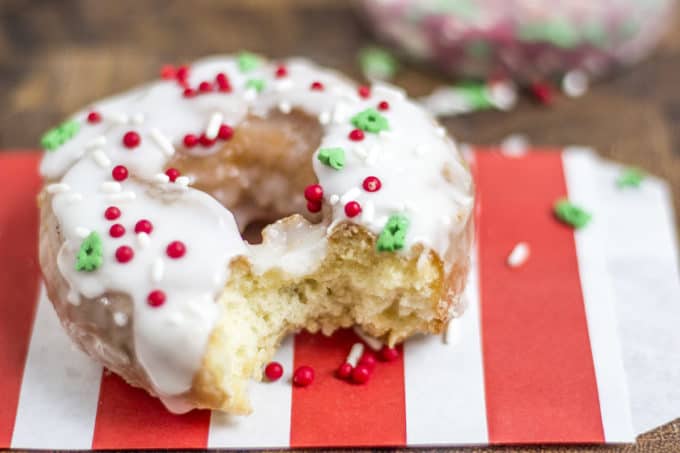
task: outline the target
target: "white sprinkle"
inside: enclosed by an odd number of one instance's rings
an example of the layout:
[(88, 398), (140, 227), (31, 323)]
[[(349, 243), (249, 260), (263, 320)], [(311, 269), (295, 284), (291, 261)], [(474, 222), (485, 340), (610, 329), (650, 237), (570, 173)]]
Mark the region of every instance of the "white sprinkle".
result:
[(368, 156), (368, 152), (364, 146), (362, 145), (357, 145), (353, 147), (354, 154), (355, 153), (360, 159), (365, 160)]
[(245, 101), (250, 102), (254, 101), (257, 97), (258, 94), (256, 90), (252, 88), (250, 88), (245, 91), (243, 96)]
[(122, 191), (122, 187), (120, 183), (115, 181), (104, 181), (100, 186), (100, 190), (105, 193), (117, 193)]
[(362, 220), (365, 222), (369, 223), (373, 221), (375, 214), (375, 206), (373, 202), (372, 201), (368, 201), (363, 205), (362, 214)]
[(489, 97), (494, 106), (500, 110), (506, 111), (512, 109), (515, 105), (517, 101), (517, 91), (514, 84), (511, 82), (498, 82), (492, 84), (489, 89)]
[(580, 70), (572, 70), (565, 75), (562, 81), (562, 90), (570, 97), (579, 97), (586, 93), (589, 86), (589, 82), (587, 74)]
[(356, 199), (356, 198), (361, 192), (359, 188), (357, 187), (353, 187), (346, 192), (341, 196), (340, 201), (343, 204)]
[(413, 150), (415, 155), (420, 156), (425, 155), (428, 149), (426, 145), (420, 144), (421, 145), (417, 145)]
[(345, 362), (351, 365), (352, 368), (356, 367), (359, 360), (364, 352), (364, 344), (359, 342), (353, 344), (348, 355), (347, 356)]
[(153, 178), (154, 182), (162, 184), (164, 183), (168, 183), (169, 181), (169, 176), (163, 173), (157, 173), (159, 174), (155, 174)]
[(132, 116), (131, 120), (133, 124), (140, 125), (144, 122), (145, 118), (143, 113), (137, 113)]
[(64, 183), (55, 183), (48, 185), (46, 188), (47, 192), (51, 194), (57, 194), (66, 192), (70, 190), (70, 186), (68, 184)]
[(281, 101), (278, 105), (278, 108), (282, 113), (287, 114), (291, 112), (292, 108), (290, 103), (285, 101)]
[(331, 115), (329, 112), (325, 111), (320, 113), (318, 119), (320, 123), (320, 124), (325, 125), (329, 124), (329, 123), (331, 119)]
[(106, 154), (102, 149), (95, 149), (95, 150), (91, 152), (91, 156), (97, 165), (98, 165), (103, 168), (107, 168), (111, 165), (111, 161), (110, 160)]
[(381, 153), (381, 148), (377, 146), (374, 146), (369, 149), (368, 157), (365, 160), (366, 164), (372, 166), (376, 163)]
[(287, 91), (291, 89), (293, 85), (293, 83), (291, 79), (287, 78), (288, 79), (284, 79), (277, 81), (274, 85), (274, 89), (275, 91), (280, 93), (281, 92)]
[(150, 237), (147, 233), (143, 232), (141, 232), (137, 234), (137, 241), (139, 245), (141, 248), (145, 248), (149, 245), (150, 241)]
[(185, 187), (189, 185), (190, 181), (189, 177), (187, 176), (180, 176), (176, 178), (175, 183), (181, 186), (183, 186)]
[(514, 268), (518, 267), (522, 265), (528, 260), (530, 253), (530, 249), (528, 244), (524, 242), (519, 242), (521, 243), (516, 244), (507, 259), (507, 263), (510, 267)]
[(383, 343), (379, 340), (366, 334), (359, 326), (355, 326), (353, 330), (372, 350), (378, 351), (382, 349)]
[(66, 200), (68, 203), (72, 203), (79, 202), (83, 200), (83, 196), (82, 194), (77, 192), (73, 192), (66, 195)]
[(347, 119), (349, 115), (349, 108), (345, 103), (339, 102), (334, 106), (333, 117), (333, 121), (338, 124), (344, 123)]
[(125, 191), (127, 192), (112, 193), (108, 196), (111, 201), (131, 201), (136, 199), (136, 195), (134, 192), (130, 191)]
[(334, 205), (338, 203), (340, 199), (340, 197), (336, 194), (331, 194), (329, 198), (329, 201), (331, 205)]
[(524, 155), (528, 152), (529, 146), (529, 140), (525, 135), (521, 134), (511, 134), (502, 140), (500, 144), (500, 149), (502, 154), (508, 157), (520, 157)]
[(108, 119), (113, 122), (121, 125), (129, 123), (128, 122), (128, 116), (124, 114), (120, 113), (111, 113), (107, 115)]
[(447, 132), (445, 128), (443, 127), (437, 127), (436, 130), (436, 134), (440, 137), (445, 137)]
[(86, 150), (91, 150), (95, 149), (100, 148), (106, 145), (107, 141), (106, 137), (102, 135), (97, 137), (85, 145)]
[(124, 326), (126, 325), (128, 321), (128, 317), (125, 313), (119, 312), (115, 312), (113, 315), (113, 320), (116, 325), (120, 327)]
[(151, 280), (155, 283), (159, 283), (162, 281), (164, 273), (164, 261), (160, 258), (156, 258), (152, 265), (151, 274)]
[(151, 128), (150, 134), (155, 143), (158, 145), (165, 155), (170, 156), (174, 155), (175, 151), (174, 147), (171, 142), (160, 130), (156, 128)]
[(451, 346), (458, 344), (461, 338), (461, 323), (460, 318), (453, 318), (448, 322), (442, 338), (444, 344)]
[(75, 234), (79, 237), (84, 238), (88, 236), (91, 232), (91, 230), (87, 228), (83, 227), (76, 227), (75, 230)]
[(211, 116), (207, 125), (205, 133), (208, 139), (213, 140), (217, 137), (219, 130), (223, 120), (223, 114), (220, 112), (214, 112)]

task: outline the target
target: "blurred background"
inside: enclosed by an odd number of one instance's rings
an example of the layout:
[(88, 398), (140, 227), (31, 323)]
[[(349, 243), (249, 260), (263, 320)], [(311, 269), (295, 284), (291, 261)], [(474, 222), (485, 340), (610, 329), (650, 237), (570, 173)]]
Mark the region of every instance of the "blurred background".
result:
[[(92, 101), (157, 77), (162, 64), (188, 62), (200, 56), (248, 49), (275, 58), (299, 54), (338, 69), (360, 80), (363, 76), (358, 61), (359, 52), (367, 46), (385, 44), (378, 39), (372, 26), (381, 16), (374, 10), (351, 1), (315, 0), (260, 0), (238, 1), (212, 0), (89, 0), (0, 0), (0, 149), (36, 148), (42, 133), (70, 113)], [(622, 163), (639, 166), (672, 182), (676, 201), (680, 196), (680, 32), (677, 9), (668, 19), (672, 22), (655, 51), (642, 62), (594, 81), (586, 94), (574, 99), (556, 90), (550, 105), (543, 105), (520, 88), (518, 104), (509, 111), (483, 110), (441, 119), (458, 141), (476, 144), (497, 144), (510, 135), (520, 134), (536, 146), (587, 145)], [(452, 84), (455, 78), (430, 63), (417, 63), (396, 52), (401, 67), (392, 80), (416, 97), (429, 95), (435, 88)], [(451, 12), (465, 15), (471, 10), (460, 7), (476, 2), (453, 0)], [(622, 3), (573, 1), (577, 4)], [(627, 3), (645, 4), (647, 0), (631, 0)], [(662, 0), (650, 0), (649, 5), (658, 5)], [(562, 27), (559, 37), (568, 40)], [(419, 39), (412, 32), (407, 39)]]

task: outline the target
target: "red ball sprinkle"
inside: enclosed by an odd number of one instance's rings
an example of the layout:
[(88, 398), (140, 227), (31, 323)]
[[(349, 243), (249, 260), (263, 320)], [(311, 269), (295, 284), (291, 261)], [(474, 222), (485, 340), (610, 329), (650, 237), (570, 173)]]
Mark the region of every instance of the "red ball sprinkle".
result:
[(120, 209), (119, 208), (114, 206), (110, 206), (105, 210), (104, 214), (106, 219), (109, 220), (114, 220), (120, 217), (121, 213)]
[(269, 381), (275, 381), (279, 379), (283, 374), (283, 368), (281, 364), (277, 362), (270, 362), (265, 368), (265, 375)]
[(374, 176), (369, 176), (364, 179), (362, 185), (364, 189), (365, 190), (369, 192), (375, 192), (381, 189), (381, 183), (380, 179)]
[(160, 75), (162, 79), (167, 80), (174, 79), (176, 76), (177, 72), (174, 66), (172, 65), (167, 64), (162, 66), (160, 71)]
[(110, 236), (116, 238), (120, 237), (124, 235), (126, 230), (125, 229), (123, 225), (119, 224), (114, 224), (110, 227), (109, 232)]
[(174, 259), (178, 259), (185, 255), (186, 251), (186, 247), (184, 243), (180, 241), (174, 241), (169, 243), (166, 249), (166, 253), (169, 257)]
[(549, 84), (545, 83), (537, 83), (539, 82), (531, 84), (530, 89), (531, 93), (536, 100), (543, 105), (547, 105), (551, 104), (553, 100), (553, 96), (552, 89)]
[(198, 138), (193, 134), (186, 134), (183, 139), (183, 143), (187, 148), (191, 148), (197, 145), (198, 143)]
[(371, 370), (365, 365), (360, 364), (352, 370), (351, 377), (353, 383), (359, 384), (363, 384), (367, 383), (370, 378)]
[(370, 88), (371, 87), (364, 85), (358, 87), (358, 93), (360, 97), (365, 99), (369, 97), (370, 97), (371, 93)]
[(322, 200), (323, 196), (323, 191), (322, 187), (318, 184), (313, 184), (306, 187), (304, 191), (304, 196), (306, 200), (311, 201), (316, 201), (318, 202)]
[(324, 86), (321, 82), (317, 81), (315, 81), (310, 85), (310, 89), (316, 91), (322, 91), (324, 90)]
[(399, 357), (399, 352), (396, 348), (392, 348), (384, 345), (380, 352), (380, 357), (383, 361), (390, 362), (394, 361), (395, 360)]
[(198, 140), (200, 144), (204, 147), (208, 147), (214, 145), (216, 141), (216, 139), (212, 139), (208, 138), (206, 134), (202, 133)]
[(360, 141), (364, 139), (364, 133), (362, 130), (358, 129), (353, 129), (349, 134), (349, 139), (355, 141)]
[(151, 222), (145, 219), (143, 219), (138, 221), (135, 225), (135, 230), (134, 228), (135, 233), (145, 233), (149, 234), (153, 231), (153, 226)]
[(218, 73), (216, 76), (216, 82), (218, 86), (219, 91), (224, 92), (230, 92), (231, 90), (231, 85), (229, 80), (225, 73)]
[(128, 170), (125, 166), (121, 165), (116, 165), (112, 170), (112, 176), (115, 181), (124, 181), (128, 176)]
[(350, 377), (352, 373), (353, 369), (353, 368), (350, 363), (344, 362), (336, 371), (336, 376), (341, 379), (346, 379)]
[(199, 91), (203, 93), (211, 92), (213, 89), (212, 83), (205, 81), (202, 82), (201, 81), (198, 87)]
[(180, 171), (174, 168), (168, 168), (165, 172), (165, 174), (169, 177), (169, 181), (171, 182), (175, 182), (177, 178), (181, 175)]
[(138, 133), (134, 131), (129, 131), (124, 134), (123, 138), (123, 142), (124, 146), (131, 149), (136, 147), (140, 144), (141, 140), (141, 139)]
[(361, 207), (359, 203), (355, 201), (351, 201), (346, 204), (345, 203), (344, 210), (346, 215), (351, 218), (357, 216), (362, 211)]
[(192, 88), (188, 87), (186, 87), (183, 92), (183, 96), (187, 98), (190, 98), (195, 96), (196, 94), (196, 90)]
[(358, 362), (358, 364), (363, 365), (370, 368), (371, 370), (375, 367), (376, 363), (376, 358), (373, 352), (369, 351), (366, 351), (361, 357)]
[(322, 203), (319, 201), (308, 201), (307, 204), (307, 208), (309, 212), (316, 213), (321, 211), (322, 207)]
[(147, 298), (147, 302), (150, 306), (155, 307), (160, 307), (165, 303), (166, 297), (165, 293), (161, 290), (153, 290), (148, 294)]
[(232, 138), (233, 134), (233, 129), (229, 126), (225, 124), (222, 124), (219, 129), (217, 137), (222, 140), (228, 140)]
[(378, 105), (378, 109), (382, 111), (390, 110), (389, 109), (389, 103), (386, 101), (381, 101)]
[(122, 263), (126, 263), (130, 261), (134, 256), (134, 252), (132, 248), (128, 246), (121, 246), (116, 249), (115, 256), (118, 262)]
[(314, 369), (308, 366), (304, 365), (297, 368), (294, 373), (293, 380), (294, 385), (301, 387), (307, 387), (313, 382), (314, 378)]
[(93, 111), (89, 113), (87, 117), (87, 121), (92, 124), (100, 123), (101, 119), (101, 114), (95, 111)]
[(288, 75), (288, 72), (286, 66), (282, 65), (279, 65), (276, 70), (275, 72), (275, 76), (278, 78), (282, 78)]
[(175, 74), (177, 80), (181, 82), (186, 80), (187, 79), (189, 74), (189, 70), (188, 66), (184, 65), (179, 67), (178, 67)]

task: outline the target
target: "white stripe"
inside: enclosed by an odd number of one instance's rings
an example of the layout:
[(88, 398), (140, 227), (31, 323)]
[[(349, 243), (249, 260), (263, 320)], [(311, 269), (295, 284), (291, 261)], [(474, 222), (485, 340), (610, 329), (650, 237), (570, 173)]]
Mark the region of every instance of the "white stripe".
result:
[(43, 287), (41, 291), (27, 359), (24, 372), (13, 436), (11, 444), (12, 448), (87, 449), (91, 448), (102, 371), (101, 367), (76, 348), (67, 336), (59, 322)]
[(445, 344), (440, 336), (425, 336), (408, 340), (404, 346), (405, 395), (407, 439), (408, 446), (422, 445), (487, 444), (488, 440), (480, 332), (478, 276), (477, 260), (475, 251), (465, 296), (468, 302), (467, 310), (457, 322), (461, 329), (459, 340), (455, 345)]
[(597, 162), (593, 153), (583, 149), (573, 148), (565, 150), (562, 156), (569, 200), (593, 213), (592, 221), (585, 227), (574, 232), (579, 271), (588, 325), (588, 329), (598, 389), (603, 428), (606, 442), (633, 442), (635, 438), (632, 427), (628, 396), (613, 301), (612, 286), (606, 263), (603, 244), (607, 234), (605, 221), (600, 204), (597, 183)]
[(251, 415), (243, 417), (235, 417), (217, 412), (212, 413), (209, 433), (208, 448), (285, 448), (289, 447), (291, 410), (292, 387), (290, 382), (293, 371), (293, 337), (289, 336), (283, 343), (276, 355), (274, 360), (280, 362), (284, 369), (284, 374), (277, 382), (252, 383), (250, 387), (250, 393), (251, 401), (254, 411)]

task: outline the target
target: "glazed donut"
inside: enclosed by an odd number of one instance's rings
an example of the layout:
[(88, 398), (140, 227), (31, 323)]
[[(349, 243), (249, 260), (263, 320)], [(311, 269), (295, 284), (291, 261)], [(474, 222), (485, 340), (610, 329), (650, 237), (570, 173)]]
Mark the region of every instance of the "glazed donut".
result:
[[(273, 63), (250, 53), (205, 59), (187, 67), (163, 67), (162, 80), (96, 103), (45, 134), (42, 141), (46, 152), (40, 168), (46, 184), (41, 193), (40, 260), (48, 295), (67, 333), (84, 351), (129, 382), (161, 398), (170, 410), (181, 412), (196, 407), (248, 414), (247, 382), (260, 377), (283, 336), (302, 329), (329, 334), (336, 329), (358, 325), (369, 334), (392, 345), (416, 333), (440, 333), (454, 310), (459, 310), (468, 267), (472, 228), (473, 187), (469, 170), (443, 128), (398, 89), (384, 84), (360, 87), (336, 73), (299, 58)], [(265, 222), (261, 243), (244, 241), (241, 233)]]
[(561, 0), (449, 0), (363, 0), (362, 6), (369, 23), (379, 35), (396, 45), (415, 58), (432, 62), (447, 72), (458, 76), (475, 77), (511, 77), (522, 82), (533, 82), (578, 70), (595, 77), (621, 65), (632, 63), (647, 55), (670, 22), (673, 0), (642, 1), (638, 0)]

